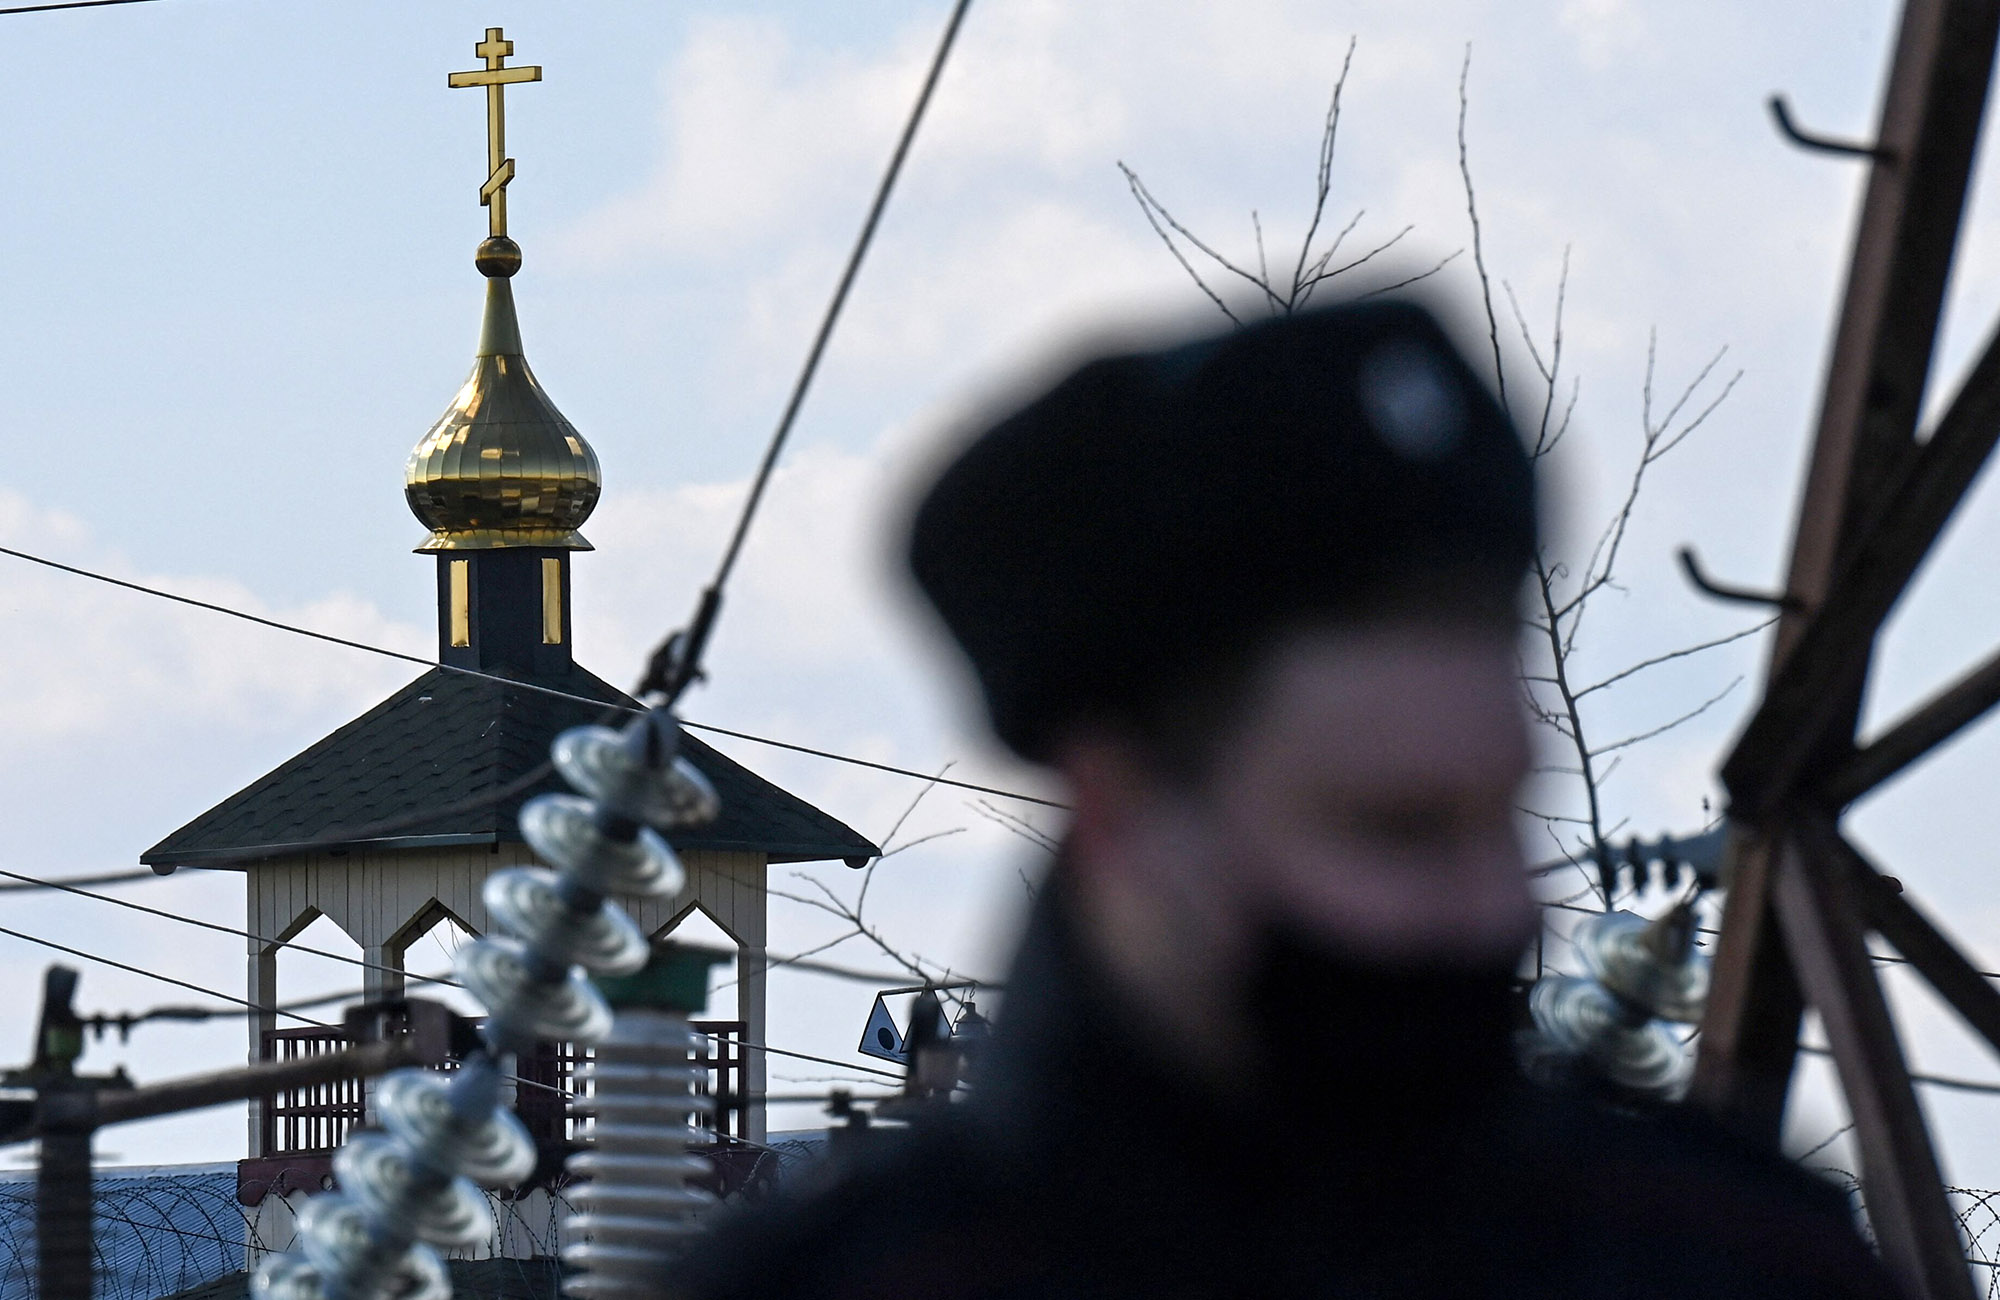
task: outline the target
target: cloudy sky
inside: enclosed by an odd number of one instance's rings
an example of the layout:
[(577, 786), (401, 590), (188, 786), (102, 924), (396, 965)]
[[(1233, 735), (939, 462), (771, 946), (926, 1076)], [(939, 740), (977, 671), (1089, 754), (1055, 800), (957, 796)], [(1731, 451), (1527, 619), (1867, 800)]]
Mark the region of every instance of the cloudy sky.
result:
[[(601, 454), (607, 488), (576, 570), (579, 657), (613, 682), (635, 678), (647, 648), (685, 617), (779, 408), (945, 15), (943, 1), (726, 4), (166, 1), (0, 21), (0, 543), (405, 652), (433, 649), (433, 577), (399, 487), (401, 459), (449, 400), (469, 365), (481, 289), (470, 252), (484, 231), (481, 97), (444, 87), (487, 25), (502, 24), (546, 80), (510, 93), (511, 225), (527, 256), (516, 284), (529, 356), (545, 386)], [(1685, 589), (1670, 556), (1691, 541), (1719, 575), (1761, 585), (1780, 573), (1861, 171), (1781, 144), (1761, 106), (1778, 89), (1822, 131), (1868, 134), (1895, 13), (1886, 0), (1829, 0), (1802, 26), (1790, 6), (1578, 0), (1524, 4), (978, 0), (743, 563), (691, 718), (886, 762), (1048, 793), (979, 737), (956, 673), (894, 575), (893, 536), (911, 484), (973, 414), (1095, 336), (1219, 318), (1158, 244), (1116, 166), (1128, 163), (1182, 220), (1233, 258), (1255, 258), (1254, 210), (1273, 259), (1294, 255), (1311, 209), (1316, 139), (1343, 56), (1354, 41), (1328, 217), (1356, 253), (1410, 232), (1349, 280), (1358, 289), (1458, 253), (1437, 284), (1466, 306), (1475, 292), (1457, 148), (1458, 76), (1470, 48), (1468, 141), (1490, 270), (1544, 337), (1567, 255), (1566, 364), (1581, 386), (1557, 481), (1557, 548), (1585, 549), (1639, 452), (1650, 345), (1657, 409), (1725, 348), (1704, 395), (1741, 373), (1717, 414), (1653, 473), (1583, 656), (1596, 671), (1746, 625)], [(409, 668), (0, 559), (0, 866), (44, 875), (126, 868), (149, 843), (395, 689)], [(884, 931), (927, 958), (995, 978), (1039, 854), (966, 797), (927, 795), (901, 838), (956, 831), (885, 862), (869, 904)], [(2000, 962), (2000, 902), (1985, 811), (1999, 750), (1979, 732), (1863, 807), (1854, 829), (1987, 962)], [(1605, 738), (1644, 730), (1744, 680), (1701, 720), (1633, 751), (1607, 792), (1616, 817), (1647, 834), (1701, 825), (1717, 758), (1752, 701), (1765, 647), (1754, 638), (1602, 695), (1589, 722)], [(1869, 717), (1888, 720), (2000, 640), (1994, 502), (1980, 493), (1890, 630)], [(241, 994), (242, 941), (86, 900), (0, 895), (5, 926)], [(906, 780), (731, 742), (731, 753), (873, 836), (883, 836), (919, 790)], [(1959, 260), (1940, 374), (1945, 393), (2000, 306), (2000, 211), (1980, 185)], [(871, 990), (790, 973), (774, 979), (772, 1043), (849, 1060)], [(240, 1058), (241, 1026), (149, 1028), (86, 1059), (154, 1080)], [(241, 1115), (225, 1110), (108, 1133), (101, 1148), (129, 1162), (230, 1159), (242, 1151)], [(2000, 1187), (1999, 1098), (1931, 1093), (1956, 1182)], [(0, 937), (0, 1061), (26, 1053), (44, 949)], [(219, 924), (242, 924), (240, 880), (190, 873), (120, 895)], [(1941, 1073), (2000, 1078), (1934, 1005), (1903, 995), (1918, 1063)], [(86, 962), (81, 1006), (118, 1011), (193, 995)], [(798, 904), (773, 902), (773, 949), (797, 950), (834, 933)], [(354, 984), (348, 968), (293, 955), (282, 968), (286, 996)], [(1796, 1125), (1806, 1147), (1842, 1122), (1813, 1066)], [(824, 1068), (773, 1069), (810, 1091)]]

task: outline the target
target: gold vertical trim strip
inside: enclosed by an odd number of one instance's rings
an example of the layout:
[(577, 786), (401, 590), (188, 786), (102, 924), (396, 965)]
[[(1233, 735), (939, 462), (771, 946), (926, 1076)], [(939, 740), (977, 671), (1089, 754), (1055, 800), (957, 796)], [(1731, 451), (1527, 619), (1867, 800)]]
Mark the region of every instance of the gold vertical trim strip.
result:
[(455, 559), (450, 562), (449, 572), (450, 626), (450, 645), (455, 648), (468, 647), (470, 642), (469, 577), (469, 560)]
[(542, 589), (542, 640), (544, 645), (558, 645), (563, 643), (562, 564), (557, 557), (544, 557), (541, 561)]

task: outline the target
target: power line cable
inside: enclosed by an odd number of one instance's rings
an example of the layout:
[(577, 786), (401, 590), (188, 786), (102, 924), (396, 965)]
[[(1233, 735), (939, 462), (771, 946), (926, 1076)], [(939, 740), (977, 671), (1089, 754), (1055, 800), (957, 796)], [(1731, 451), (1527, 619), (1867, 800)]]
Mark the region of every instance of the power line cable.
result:
[[(1907, 1077), (1913, 1082), (1954, 1090), (1987, 1095), (2000, 1095), (2000, 1082), (1989, 1082), (1907, 1071)], [(1802, 1053), (1830, 1059), (1833, 1055), (1831, 1049), (1815, 1045), (1800, 1044), (1797, 1050)]]
[[(249, 1013), (270, 1013), (284, 1015), (318, 1028), (333, 1029), (337, 1026), (296, 1014), (291, 1008), (301, 1008), (351, 997), (349, 993), (327, 995), (318, 999), (277, 1006), (264, 1006), (222, 992), (8, 928), (0, 927), (0, 934), (54, 949), (85, 960), (93, 961), (235, 1004), (240, 1010), (225, 1012), (203, 1008), (157, 1008), (145, 1015), (151, 1018), (195, 1019), (199, 1015), (239, 1015)], [(807, 1061), (899, 1080), (901, 1076), (889, 1071), (756, 1043), (729, 1035), (710, 1033), (711, 1037), (735, 1044), (742, 1049)]]
[[(1549, 900), (1538, 902), (1541, 907), (1574, 912), (1595, 916), (1605, 915), (1602, 909), (1585, 907), (1560, 901)], [(1894, 965), (1911, 965), (1910, 960), (1904, 956), (1870, 951), (1868, 955), (1876, 963)], [(1695, 933), (1711, 937), (1720, 937), (1721, 931), (1711, 927), (1696, 926)], [(2000, 981), (2000, 972), (1989, 972), (1975, 969), (1973, 973), (1990, 980)]]
[[(284, 1002), (271, 1007), (249, 1004), (227, 1007), (201, 1007), (178, 1005), (164, 1005), (130, 1016), (131, 1024), (161, 1020), (195, 1022), (265, 1013), (282, 1014), (339, 1003), (358, 1003), (365, 997), (366, 989), (349, 989), (304, 999)], [(116, 1026), (121, 1018), (104, 1015), (103, 1019), (108, 1026)]]
[(935, 774), (921, 772), (732, 730), (712, 725), (682, 720), (681, 725), (691, 730), (702, 731), (902, 776), (913, 778), (971, 792), (995, 795), (1019, 801), (1067, 811), (1068, 805), (1056, 801), (952, 779)]
[[(257, 624), (262, 626), (428, 667), (445, 667), (423, 657), (389, 649), (253, 614), (227, 606), (187, 596), (50, 559), (17, 549), (0, 546), (1, 554), (73, 575)], [(470, 670), (457, 670), (484, 677), (489, 675)], [(503, 678), (495, 678), (516, 685), (528, 685)]]
[[(75, 882), (94, 880), (98, 877), (78, 877), (75, 881), (47, 879), (0, 868), (0, 877), (22, 883), (1, 888), (46, 888), (126, 908), (133, 911), (343, 963), (392, 974), (423, 983), (462, 988), (460, 981), (446, 977), (425, 975), (397, 967), (261, 935), (254, 932), (78, 888)], [(813, 960), (809, 956), (766, 955), (766, 973), (781, 969), (797, 969), (863, 983), (886, 985), (907, 979), (907, 974), (884, 973)], [(1004, 985), (974, 980), (936, 982), (929, 987), (975, 987), (1000, 990)], [(151, 871), (131, 874), (155, 879)], [(915, 991), (899, 988), (891, 991)]]
[(457, 981), (414, 974), (401, 968), (312, 947), (289, 940), (274, 939), (245, 930), (107, 895), (93, 893), (70, 884), (0, 869), (0, 877), (45, 887), (147, 914), (285, 949), (392, 974), (426, 983), (463, 987)]
[(877, 189), (867, 215), (765, 452), (715, 574), (701, 595), (695, 613), (686, 629), (669, 636), (654, 653), (635, 695), (643, 697), (657, 691), (669, 708), (701, 673), (701, 658), (719, 612), (722, 592), (744, 544), (747, 534), (882, 216), (954, 44), (971, 0), (956, 0), (922, 86)]
[[(643, 710), (531, 682), (454, 665), (277, 620), (72, 565), (10, 547), (0, 546), (0, 554), (69, 574), (301, 636), (454, 675), (493, 682), (506, 687), (603, 709), (609, 714), (635, 714)], [(1059, 802), (703, 723), (681, 720), (682, 727), (955, 788), (1060, 809), (1067, 807)], [(297, 851), (388, 834), (433, 820), (490, 806), (535, 785), (553, 770), (545, 763), (498, 789), (449, 805), (340, 831), (287, 849)], [(263, 850), (217, 855), (211, 862), (249, 860), (269, 854)]]
[(155, 881), (161, 878), (158, 873), (146, 868), (142, 870), (95, 874), (28, 884), (17, 883), (0, 885), (0, 892), (25, 892), (41, 890), (47, 888), (64, 888), (86, 885), (98, 886)]
[(264, 1006), (170, 976), (164, 975), (93, 953), (0, 926), (0, 934), (126, 971), (144, 977), (230, 1002), (258, 1013), (278, 1014), (321, 1028), (333, 1028), (330, 1024), (297, 1014), (283, 1007)]
[(54, 2), (0, 8), (0, 16), (4, 16), (65, 10), (82, 9), (153, 2), (153, 0), (54, 0)]
[(901, 1081), (902, 1076), (890, 1071), (772, 1047), (723, 1034), (710, 1033), (710, 1037), (735, 1044), (744, 1049), (832, 1066), (846, 1070), (863, 1072)]

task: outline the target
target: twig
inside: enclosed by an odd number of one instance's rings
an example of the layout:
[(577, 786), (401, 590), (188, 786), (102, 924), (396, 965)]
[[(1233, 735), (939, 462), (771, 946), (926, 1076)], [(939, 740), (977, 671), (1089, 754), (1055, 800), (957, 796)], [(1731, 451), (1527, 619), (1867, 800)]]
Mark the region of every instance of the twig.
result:
[(1301, 243), (1299, 257), (1294, 271), (1292, 299), (1296, 300), (1304, 270), (1330, 194), (1332, 166), (1335, 152), (1343, 93), (1359, 37), (1351, 36), (1340, 73), (1335, 83), (1321, 137), (1316, 175), (1316, 197), (1308, 229)]
[(975, 812), (1053, 855), (1059, 847), (1056, 841), (1031, 823), (1010, 815), (986, 801), (982, 800), (975, 804), (969, 804)]
[(1236, 265), (1196, 236), (1173, 216), (1146, 188), (1135, 172), (1121, 161), (1117, 165), (1124, 174), (1135, 197), (1146, 212), (1156, 231), (1188, 272), (1219, 307), (1234, 321), (1241, 323), (1214, 291), (1208, 288), (1154, 218), (1154, 214), (1190, 244), (1224, 269), (1248, 282), (1274, 302), (1278, 301), (1275, 291), (1253, 274)]
[(1447, 266), (1461, 256), (1464, 250), (1460, 249), (1452, 252), (1427, 269), (1397, 281), (1367, 291), (1358, 297), (1364, 299), (1397, 290), (1430, 278), (1439, 273)]
[(1501, 352), (1498, 324), (1492, 298), (1490, 278), (1484, 261), (1482, 231), (1476, 205), (1476, 196), (1469, 164), (1466, 129), (1469, 100), (1467, 90), (1472, 48), (1468, 41), (1458, 84), (1459, 106), (1457, 130), (1458, 156), (1472, 238), (1473, 258), (1489, 328), (1489, 339), (1493, 354), (1495, 383), (1499, 402), (1504, 410), (1507, 406), (1505, 370)]
[(952, 827), (921, 836), (880, 854), (878, 861), (930, 842), (964, 832), (967, 827)]
[(1580, 699), (1653, 667), (1720, 647), (1756, 634), (1772, 626), (1778, 620), (1774, 616), (1761, 622), (1720, 637), (1653, 656), (1630, 666), (1602, 680), (1577, 691), (1576, 696)]
[(1739, 676), (1719, 692), (1695, 708), (1659, 726), (1608, 745), (1593, 752), (1599, 756), (1617, 751), (1668, 732), (1699, 716), (1733, 692), (1743, 679)]

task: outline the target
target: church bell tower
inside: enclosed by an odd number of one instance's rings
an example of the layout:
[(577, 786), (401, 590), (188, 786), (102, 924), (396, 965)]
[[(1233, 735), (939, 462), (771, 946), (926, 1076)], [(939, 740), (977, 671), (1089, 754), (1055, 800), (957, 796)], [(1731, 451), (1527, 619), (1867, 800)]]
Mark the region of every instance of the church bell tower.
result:
[(412, 511), (432, 532), (417, 551), (438, 556), (439, 660), (447, 665), (493, 673), (561, 674), (571, 662), (569, 555), (590, 548), (578, 530), (595, 508), (602, 486), (595, 452), (550, 400), (526, 362), (510, 282), (522, 264), (521, 250), (507, 233), (507, 188), (517, 170), (505, 147), (505, 85), (540, 80), (540, 67), (504, 65), (514, 46), (496, 27), (476, 47), (485, 67), (449, 75), (451, 87), (483, 87), (487, 100), (489, 175), (479, 194), (489, 213), (489, 235), (478, 248), (474, 263), (488, 283), (475, 366), (450, 406), (412, 450), (405, 467), (405, 493)]
[[(570, 557), (591, 548), (579, 531), (598, 502), (602, 483), (597, 455), (541, 388), (525, 358), (511, 282), (523, 259), (506, 228), (506, 191), (516, 169), (504, 146), (503, 88), (540, 79), (540, 68), (505, 65), (513, 45), (493, 28), (476, 47), (486, 66), (450, 75), (450, 84), (487, 90), (488, 177), (479, 190), (490, 224), (474, 263), (486, 280), (482, 321), (473, 371), (404, 463), (405, 498), (429, 534), (416, 550), (436, 557), (439, 662), (377, 705), (168, 835), (140, 857), (164, 875), (184, 866), (237, 870), (245, 876), (250, 1057), (257, 1061), (334, 1049), (341, 1032), (279, 1009), (278, 953), (318, 918), (331, 919), (362, 951), (357, 978), (371, 1000), (402, 995), (410, 946), (446, 921), (475, 935), (491, 926), (482, 887), (495, 872), (534, 861), (516, 823), (520, 806), (537, 794), (566, 788), (545, 762), (559, 732), (640, 707), (637, 701), (588, 671), (573, 657)], [(735, 1128), (717, 1141), (764, 1138), (767, 870), (772, 863), (841, 860), (857, 865), (880, 853), (865, 837), (689, 735), (680, 750), (719, 793), (721, 815), (668, 836), (687, 873), (676, 896), (626, 900), (633, 918), (648, 936), (664, 936), (698, 910), (736, 945), (737, 1024), (725, 1092), (736, 1097)], [(367, 1112), (362, 1091), (323, 1090), (253, 1101), (238, 1193), (247, 1205), (316, 1188), (339, 1141)], [(523, 1122), (555, 1148), (577, 1140), (563, 1094), (571, 1048), (550, 1043), (536, 1064), (521, 1062)]]

